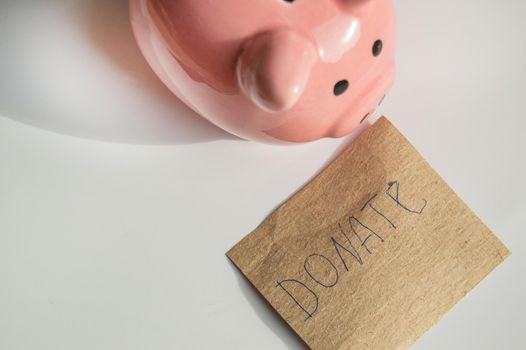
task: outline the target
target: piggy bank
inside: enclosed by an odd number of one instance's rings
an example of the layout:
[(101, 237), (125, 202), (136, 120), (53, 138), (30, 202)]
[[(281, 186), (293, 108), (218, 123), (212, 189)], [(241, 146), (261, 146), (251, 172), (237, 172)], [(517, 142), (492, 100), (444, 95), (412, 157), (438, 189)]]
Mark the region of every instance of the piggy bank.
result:
[(172, 92), (200, 115), (229, 132), (243, 138), (262, 141), (304, 142), (326, 137), (339, 137), (349, 134), (375, 110), (393, 84), (395, 73), (395, 18), (392, 0), (130, 0), (130, 16), (135, 35), (142, 52), (156, 73)]

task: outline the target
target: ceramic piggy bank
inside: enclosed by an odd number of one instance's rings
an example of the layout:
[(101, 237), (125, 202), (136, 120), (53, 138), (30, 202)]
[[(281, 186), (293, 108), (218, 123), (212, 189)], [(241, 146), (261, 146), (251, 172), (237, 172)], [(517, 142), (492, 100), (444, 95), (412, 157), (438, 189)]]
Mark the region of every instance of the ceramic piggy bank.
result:
[(392, 85), (395, 77), (395, 21), (392, 0), (130, 0), (131, 20), (140, 48), (156, 73), (175, 94), (196, 112), (218, 126), (240, 137), (264, 141), (304, 142), (324, 137), (340, 137), (353, 131), (379, 104)]

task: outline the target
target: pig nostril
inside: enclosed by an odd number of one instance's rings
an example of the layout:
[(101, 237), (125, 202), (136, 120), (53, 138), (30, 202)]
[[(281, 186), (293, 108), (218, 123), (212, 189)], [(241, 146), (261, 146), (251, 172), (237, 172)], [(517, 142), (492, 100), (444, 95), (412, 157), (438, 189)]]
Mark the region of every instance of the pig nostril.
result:
[(335, 84), (333, 91), (335, 96), (338, 96), (342, 94), (348, 89), (349, 85), (349, 84), (347, 80), (341, 80)]
[(283, 1), (288, 3), (292, 3), (296, 0), (283, 0)]
[(373, 54), (375, 57), (379, 55), (380, 55), (381, 52), (383, 48), (383, 44), (382, 40), (376, 40), (373, 45), (373, 49), (372, 50)]

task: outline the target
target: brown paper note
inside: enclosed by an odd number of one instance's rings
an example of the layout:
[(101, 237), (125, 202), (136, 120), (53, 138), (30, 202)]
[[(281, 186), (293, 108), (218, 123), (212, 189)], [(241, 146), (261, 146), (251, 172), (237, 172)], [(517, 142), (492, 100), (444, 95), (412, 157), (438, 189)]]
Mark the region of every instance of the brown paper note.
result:
[(387, 119), (382, 118), (367, 130), (322, 173), (273, 213), (255, 230), (226, 254), (311, 349), (404, 349), (409, 347), (511, 253), (449, 187)]

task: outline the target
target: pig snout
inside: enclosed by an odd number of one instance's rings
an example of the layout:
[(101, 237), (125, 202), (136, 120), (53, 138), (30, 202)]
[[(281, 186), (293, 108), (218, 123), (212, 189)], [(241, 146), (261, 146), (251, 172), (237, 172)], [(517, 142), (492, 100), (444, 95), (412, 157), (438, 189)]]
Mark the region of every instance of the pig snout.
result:
[(318, 59), (317, 51), (313, 42), (291, 30), (278, 30), (258, 35), (246, 43), (237, 63), (237, 77), (241, 90), (258, 106), (267, 112), (281, 112), (292, 108), (300, 98), (309, 80), (311, 69)]

